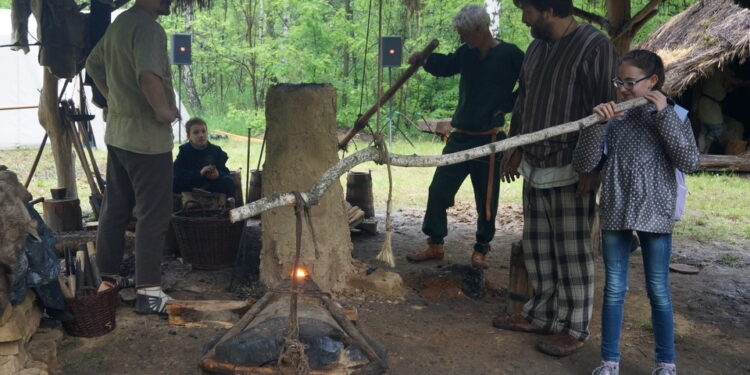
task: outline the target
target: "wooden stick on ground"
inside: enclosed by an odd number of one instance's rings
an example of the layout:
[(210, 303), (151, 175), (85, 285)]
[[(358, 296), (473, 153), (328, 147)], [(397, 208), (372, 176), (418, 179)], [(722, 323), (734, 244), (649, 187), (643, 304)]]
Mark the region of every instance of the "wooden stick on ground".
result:
[[(459, 152), (444, 155), (414, 156), (401, 155), (388, 153), (387, 157), (391, 165), (405, 167), (427, 167), (451, 165), (521, 146), (534, 143), (564, 134), (580, 130), (598, 123), (600, 119), (599, 115), (594, 114), (585, 118), (548, 128), (539, 131), (510, 138), (482, 146)], [(369, 161), (374, 161), (382, 164), (385, 160), (378, 149), (374, 147), (368, 147), (343, 159), (326, 171), (308, 191), (301, 193), (302, 198), (311, 205), (315, 205), (334, 181), (338, 181), (339, 177), (359, 164)], [(276, 193), (251, 203), (234, 209), (230, 211), (230, 218), (232, 222), (243, 220), (276, 207), (295, 205), (295, 199), (293, 193)], [(638, 98), (617, 104), (617, 111), (624, 111), (644, 105), (649, 102), (644, 98)]]

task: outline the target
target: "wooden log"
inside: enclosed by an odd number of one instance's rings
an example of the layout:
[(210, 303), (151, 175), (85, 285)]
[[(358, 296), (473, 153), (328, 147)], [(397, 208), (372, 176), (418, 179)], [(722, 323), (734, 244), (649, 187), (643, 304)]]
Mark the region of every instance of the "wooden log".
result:
[(528, 274), (525, 265), (522, 246), (522, 242), (518, 241), (511, 244), (511, 249), (509, 279), (507, 307), (507, 314), (512, 315), (520, 313), (523, 309), (524, 304), (527, 302), (533, 293), (533, 288), (528, 278)]
[(705, 171), (728, 172), (728, 171), (739, 172), (750, 172), (750, 157), (723, 155), (701, 155), (700, 166), (700, 170)]
[(353, 228), (361, 224), (365, 217), (365, 213), (362, 209), (358, 209), (351, 215), (349, 215), (349, 228)]
[(43, 205), (44, 222), (54, 231), (60, 232), (63, 231), (74, 231), (82, 229), (82, 215), (79, 198), (71, 199), (60, 199), (44, 200)]
[(378, 233), (378, 221), (372, 218), (368, 219), (364, 219), (356, 228), (364, 231), (370, 234), (374, 235)]
[(240, 318), (246, 312), (247, 312), (255, 301), (251, 300), (240, 301), (218, 300), (205, 300), (197, 301), (177, 300), (167, 301), (167, 311), (169, 324), (178, 326), (193, 327), (202, 327), (208, 325), (214, 325), (226, 328), (231, 328)]
[[(518, 136), (459, 152), (443, 155), (413, 156), (384, 153), (374, 147), (369, 147), (346, 157), (325, 171), (308, 191), (300, 193), (303, 199), (310, 205), (316, 205), (334, 181), (339, 181), (339, 177), (356, 166), (368, 161), (373, 161), (382, 164), (387, 162), (393, 166), (410, 167), (430, 167), (450, 165), (459, 163), (544, 140), (564, 134), (579, 131), (590, 126), (600, 123), (601, 119), (598, 115), (594, 114), (585, 118), (548, 128), (535, 132)], [(243, 220), (273, 208), (295, 204), (295, 196), (289, 193), (268, 194), (259, 200), (231, 210), (230, 217), (232, 222)], [(648, 100), (642, 97), (617, 104), (616, 108), (618, 112), (627, 110), (648, 104)]]

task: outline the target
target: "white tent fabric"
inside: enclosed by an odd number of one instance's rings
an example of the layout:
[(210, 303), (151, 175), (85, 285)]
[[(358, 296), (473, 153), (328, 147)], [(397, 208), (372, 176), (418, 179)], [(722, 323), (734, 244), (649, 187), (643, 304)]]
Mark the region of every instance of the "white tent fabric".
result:
[[(0, 48), (0, 108), (24, 106), (37, 106), (39, 102), (39, 94), (42, 87), (43, 75), (43, 69), (38, 62), (38, 46), (30, 47), (30, 51), (27, 55), (20, 51), (14, 51), (6, 47)], [(38, 121), (37, 108), (0, 110), (0, 149), (8, 149), (21, 147), (38, 146), (43, 138), (44, 130)], [(86, 95), (88, 100), (87, 107), (90, 113), (97, 117), (91, 122), (96, 144), (99, 148), (104, 147), (104, 134), (105, 124), (102, 119), (102, 110), (91, 103), (91, 92), (89, 87), (85, 85)], [(0, 9), (0, 45), (10, 44), (11, 27), (11, 17), (9, 9)], [(79, 95), (79, 87), (76, 80), (68, 85), (64, 98), (73, 98), (77, 104)], [(36, 23), (33, 15), (29, 20), (28, 30), (36, 31)], [(179, 131), (179, 123), (174, 123), (173, 130), (176, 142)], [(183, 119), (188, 120), (189, 116), (183, 104), (181, 114)], [(116, 17), (122, 11), (117, 11), (112, 17)], [(32, 44), (36, 38), (29, 38)], [(62, 90), (63, 81), (59, 85)]]

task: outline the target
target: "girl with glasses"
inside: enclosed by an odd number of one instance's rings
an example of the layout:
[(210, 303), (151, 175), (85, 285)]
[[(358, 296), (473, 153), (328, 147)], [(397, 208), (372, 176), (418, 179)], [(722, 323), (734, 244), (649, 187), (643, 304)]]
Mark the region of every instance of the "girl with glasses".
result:
[[(678, 176), (677, 170), (688, 173), (699, 168), (699, 155), (686, 110), (676, 105), (660, 91), (664, 81), (664, 68), (660, 57), (653, 52), (633, 49), (622, 57), (617, 76), (612, 81), (623, 100), (645, 97), (650, 104), (624, 112), (616, 112), (614, 102), (600, 104), (592, 110), (603, 118), (604, 143), (579, 145), (574, 156), (575, 167), (580, 172), (587, 172), (601, 166), (602, 181), (600, 211), (606, 283), (603, 296), (601, 347), (602, 364), (593, 371), (592, 375), (617, 375), (619, 371), (620, 352), (619, 347), (622, 324), (632, 232), (636, 231), (641, 244), (647, 291), (651, 307), (655, 347), (656, 367), (651, 374), (658, 375), (676, 375), (675, 363), (673, 313), (668, 280), (668, 270), (677, 202)], [(591, 165), (596, 158), (583, 157), (588, 151), (602, 154), (599, 164)]]

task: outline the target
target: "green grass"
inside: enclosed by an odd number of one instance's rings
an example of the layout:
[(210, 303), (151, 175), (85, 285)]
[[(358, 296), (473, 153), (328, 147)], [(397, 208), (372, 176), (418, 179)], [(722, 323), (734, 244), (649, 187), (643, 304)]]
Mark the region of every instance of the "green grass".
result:
[(676, 224), (674, 235), (685, 236), (701, 241), (719, 240), (739, 244), (746, 244), (750, 237), (750, 200), (747, 195), (750, 190), (750, 179), (731, 174), (701, 173), (687, 176), (687, 185), (690, 193), (687, 199), (686, 212), (681, 221)]
[[(719, 241), (745, 245), (750, 239), (750, 200), (746, 197), (750, 189), (750, 179), (730, 174), (716, 174), (702, 173), (688, 176), (687, 182), (690, 192), (684, 217), (675, 227), (675, 235), (688, 237), (702, 242)], [(426, 206), (427, 192), (435, 168), (415, 168), (393, 167), (393, 209), (406, 208), (422, 209)], [(54, 164), (50, 150), (46, 149), (29, 190), (35, 197), (42, 196), (49, 197), (49, 189), (57, 186)], [(23, 183), (36, 153), (35, 147), (0, 151), (0, 164), (5, 164), (12, 170), (20, 174), (19, 179)], [(355, 171), (372, 171), (374, 196), (376, 209), (385, 209), (388, 190), (388, 180), (386, 167), (372, 163), (366, 163), (354, 168)], [(392, 152), (403, 154), (418, 154), (422, 155), (439, 154), (443, 146), (441, 142), (431, 142), (429, 137), (414, 137), (415, 147), (402, 140), (395, 142)], [(232, 170), (243, 170), (241, 179), (245, 180), (246, 142), (231, 140), (211, 141), (222, 147), (230, 156), (228, 166)], [(510, 184), (501, 184), (501, 205), (521, 203), (521, 181)], [(88, 201), (89, 191), (88, 184), (77, 166), (78, 188), (83, 210), (90, 210)], [(467, 177), (456, 198), (456, 202), (473, 202), (471, 183)], [(261, 144), (252, 143), (250, 168), (255, 169)], [(103, 172), (105, 168), (106, 152), (96, 149), (95, 155)], [(350, 145), (350, 152), (367, 147), (366, 143), (358, 142)], [(342, 185), (345, 186), (345, 176), (341, 176)]]

